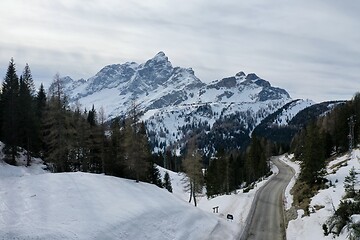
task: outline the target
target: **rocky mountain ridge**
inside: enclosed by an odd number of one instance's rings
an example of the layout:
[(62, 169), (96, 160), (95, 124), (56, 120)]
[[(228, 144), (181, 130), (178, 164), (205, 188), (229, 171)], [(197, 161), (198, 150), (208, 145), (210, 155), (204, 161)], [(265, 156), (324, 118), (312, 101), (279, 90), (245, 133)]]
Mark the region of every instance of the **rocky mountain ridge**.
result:
[[(238, 145), (242, 145), (243, 138), (249, 138), (253, 129), (267, 116), (292, 100), (286, 90), (274, 87), (267, 81), (253, 73), (247, 74), (240, 72), (233, 76), (214, 81), (208, 84), (201, 81), (190, 68), (173, 67), (167, 56), (163, 52), (159, 52), (151, 59), (141, 64), (130, 62), (122, 64), (115, 64), (106, 66), (95, 75), (87, 80), (81, 79), (76, 81), (68, 77), (62, 78), (62, 84), (65, 92), (68, 96), (71, 104), (78, 102), (89, 110), (93, 105), (97, 108), (104, 107), (108, 120), (125, 115), (134, 101), (135, 101), (143, 115), (142, 119), (146, 122), (154, 151), (164, 151), (166, 147), (171, 146), (178, 151), (189, 136), (195, 132), (200, 133), (206, 138), (206, 134), (213, 134), (214, 127), (219, 130), (219, 126), (230, 119), (236, 123), (237, 130), (232, 133), (229, 129), (220, 131), (230, 131), (223, 134), (223, 138), (236, 140)], [(212, 141), (206, 148), (217, 148)], [(241, 138), (233, 137), (236, 133), (240, 134)]]

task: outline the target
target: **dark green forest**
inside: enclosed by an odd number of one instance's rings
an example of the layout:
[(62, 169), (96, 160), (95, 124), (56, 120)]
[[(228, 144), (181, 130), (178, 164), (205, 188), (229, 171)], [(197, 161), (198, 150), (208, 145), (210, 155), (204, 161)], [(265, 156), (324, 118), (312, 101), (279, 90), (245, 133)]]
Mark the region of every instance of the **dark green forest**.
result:
[[(323, 173), (322, 170), (324, 169), (326, 162), (330, 157), (345, 153), (351, 149), (359, 144), (360, 136), (360, 94), (356, 93), (353, 99), (344, 103), (335, 104), (332, 110), (309, 122), (299, 133), (295, 135), (291, 142), (291, 151), (294, 152), (297, 159), (302, 161), (302, 178), (310, 184), (314, 184), (321, 182)], [(350, 123), (353, 123), (352, 137), (350, 139)]]

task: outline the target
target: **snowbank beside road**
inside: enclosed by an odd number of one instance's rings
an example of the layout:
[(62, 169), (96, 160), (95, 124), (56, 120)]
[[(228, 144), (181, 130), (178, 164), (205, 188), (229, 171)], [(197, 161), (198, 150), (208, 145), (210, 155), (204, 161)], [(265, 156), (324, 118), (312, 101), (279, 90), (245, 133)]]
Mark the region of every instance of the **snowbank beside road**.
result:
[[(324, 236), (322, 226), (334, 212), (334, 206), (336, 209), (345, 193), (344, 184), (345, 177), (348, 176), (351, 168), (360, 169), (360, 150), (356, 148), (350, 155), (348, 154), (337, 158), (328, 164), (327, 170), (328, 174), (326, 178), (333, 184), (327, 189), (320, 190), (311, 200), (310, 205), (310, 216), (303, 216), (303, 210), (299, 210), (297, 219), (289, 222), (289, 225), (287, 231), (287, 240), (328, 239), (334, 239), (334, 235)], [(347, 239), (347, 234), (345, 230), (340, 236), (335, 238), (340, 240)]]
[(281, 156), (280, 155), (279, 159), (291, 167), (295, 172), (293, 177), (285, 190), (285, 210), (289, 210), (291, 208), (293, 201), (293, 197), (291, 193), (290, 192), (292, 188), (293, 188), (298, 177), (301, 171), (300, 164), (299, 162), (294, 162), (294, 154), (289, 154), (291, 155), (286, 154)]
[[(243, 230), (245, 226), (248, 215), (256, 193), (262, 185), (263, 186), (269, 179), (271, 176), (262, 181), (258, 182), (252, 190), (244, 194), (242, 190), (238, 190), (230, 195), (223, 195), (208, 199), (206, 196), (198, 197), (198, 208), (219, 218), (226, 220), (228, 214), (233, 215), (234, 219), (233, 221), (227, 221), (228, 225), (233, 229), (232, 231), (237, 233), (239, 236)], [(189, 198), (189, 193), (184, 192), (183, 181), (184, 175), (182, 174), (175, 173), (159, 167), (159, 169), (163, 177), (166, 171), (169, 173), (171, 179), (173, 190), (173, 194), (180, 199), (186, 202)], [(271, 163), (271, 170), (273, 174), (277, 174), (279, 170), (275, 165)], [(218, 212), (214, 214), (213, 209), (214, 207), (218, 207)]]

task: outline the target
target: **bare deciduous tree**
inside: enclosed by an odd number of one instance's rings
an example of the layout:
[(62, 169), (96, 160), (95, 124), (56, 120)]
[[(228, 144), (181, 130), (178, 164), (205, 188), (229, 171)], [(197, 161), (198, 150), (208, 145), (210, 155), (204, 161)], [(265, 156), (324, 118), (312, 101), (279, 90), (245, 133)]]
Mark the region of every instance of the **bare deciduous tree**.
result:
[(190, 192), (190, 196), (189, 201), (190, 203), (193, 198), (194, 202), (194, 205), (197, 206), (196, 196), (197, 194), (202, 192), (203, 188), (204, 178), (202, 170), (202, 160), (197, 148), (196, 149), (195, 139), (190, 139), (188, 143), (188, 151), (184, 160), (183, 163), (184, 170), (187, 176), (183, 179), (186, 183), (185, 189)]

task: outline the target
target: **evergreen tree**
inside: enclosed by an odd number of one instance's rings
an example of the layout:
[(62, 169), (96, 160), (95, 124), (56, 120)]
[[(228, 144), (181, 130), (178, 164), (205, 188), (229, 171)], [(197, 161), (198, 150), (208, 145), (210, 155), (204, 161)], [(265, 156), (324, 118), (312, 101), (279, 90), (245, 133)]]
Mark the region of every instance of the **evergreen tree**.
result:
[(229, 177), (230, 171), (230, 167), (228, 163), (228, 159), (226, 157), (223, 149), (219, 149), (215, 157), (211, 159), (208, 167), (206, 173), (206, 182), (207, 196), (210, 197), (230, 192), (229, 191), (230, 183), (230, 175)]
[(153, 165), (152, 160), (152, 156), (148, 139), (146, 131), (146, 127), (144, 122), (141, 122), (139, 127), (138, 146), (138, 154), (137, 169), (138, 175), (142, 178), (144, 178), (140, 176), (146, 176), (147, 173), (150, 165)]
[(56, 172), (62, 172), (70, 170), (70, 165), (68, 157), (69, 150), (69, 146), (70, 142), (66, 138), (68, 134), (69, 126), (68, 118), (67, 113), (67, 103), (66, 98), (63, 94), (63, 90), (61, 84), (60, 75), (56, 74), (54, 78), (53, 86), (50, 99), (49, 99), (43, 120), (43, 124), (44, 138), (46, 145), (46, 159), (53, 169), (52, 170)]
[(245, 158), (243, 153), (238, 153), (238, 155), (236, 156), (234, 161), (232, 165), (233, 177), (234, 190), (235, 189), (240, 188), (243, 182), (246, 181), (246, 177), (245, 160), (244, 160)]
[(222, 164), (222, 159), (218, 156), (213, 158), (212, 158), (206, 172), (206, 184), (207, 196), (210, 197), (215, 196), (224, 192), (223, 186), (224, 178), (224, 164)]
[(19, 108), (19, 103), (18, 99), (19, 93), (19, 79), (16, 73), (15, 63), (12, 58), (9, 63), (9, 64), (5, 78), (2, 86), (1, 101), (1, 107), (2, 111), (1, 115), (2, 119), (2, 124), (1, 128), (2, 132), (2, 141), (6, 144), (4, 149), (6, 154), (5, 161), (12, 165), (16, 165), (16, 157), (18, 154), (17, 145), (18, 147), (18, 141), (19, 133), (18, 135), (19, 120), (19, 116), (18, 112)]
[(46, 92), (45, 92), (43, 84), (41, 83), (40, 87), (36, 96), (36, 114), (38, 118), (38, 119), (42, 119), (43, 113), (45, 109), (46, 105), (47, 98), (46, 96)]
[(103, 169), (102, 164), (103, 163), (102, 156), (102, 151), (103, 135), (104, 133), (98, 125), (97, 122), (97, 115), (95, 109), (93, 105), (92, 110), (88, 111), (87, 121), (90, 126), (89, 137), (88, 135), (89, 143), (89, 157), (88, 155), (89, 161), (89, 168), (90, 172), (96, 173), (100, 173)]
[(128, 119), (125, 120), (124, 133), (124, 142), (123, 140), (124, 148), (124, 161), (127, 168), (127, 175), (131, 178), (136, 180), (137, 182), (141, 180), (146, 180), (147, 172), (149, 168), (151, 154), (149, 146), (147, 137), (145, 124), (143, 122), (139, 123), (139, 113), (137, 109), (137, 106), (134, 102), (130, 111)]
[(149, 171), (147, 172), (149, 173), (148, 182), (153, 184), (161, 188), (164, 187), (162, 182), (161, 179), (161, 175), (159, 170), (154, 163), (149, 165), (150, 167)]
[(165, 172), (164, 178), (164, 182), (163, 184), (164, 188), (168, 190), (168, 191), (172, 193), (173, 190), (172, 189), (171, 180), (168, 172)]
[(22, 77), (24, 84), (28, 90), (30, 95), (30, 96), (34, 97), (35, 95), (35, 86), (31, 72), (30, 68), (28, 64), (29, 63), (26, 63), (22, 76)]
[(39, 89), (35, 98), (35, 111), (36, 119), (35, 123), (36, 125), (36, 129), (37, 137), (36, 135), (37, 140), (33, 143), (34, 147), (34, 152), (36, 153), (40, 153), (40, 156), (43, 157), (43, 153), (45, 150), (45, 145), (43, 136), (42, 125), (41, 123), (43, 119), (44, 113), (46, 108), (47, 100), (46, 94), (44, 89), (43, 84), (41, 84)]
[(105, 161), (106, 155), (105, 157), (106, 141), (106, 137), (105, 132), (106, 134), (107, 130), (105, 122), (106, 118), (105, 115), (105, 111), (103, 107), (100, 107), (98, 121), (100, 125), (101, 137), (102, 135), (101, 142), (101, 156), (102, 164), (101, 162), (102, 168), (102, 173), (105, 173)]
[(94, 105), (93, 105), (91, 110), (88, 113), (87, 120), (90, 125), (91, 127), (92, 125), (92, 127), (97, 125), (96, 122), (96, 111)]
[(120, 131), (121, 126), (120, 125), (120, 118), (116, 118), (112, 120), (110, 128), (110, 139), (109, 148), (108, 152), (110, 156), (106, 158), (105, 165), (106, 173), (112, 175), (120, 177), (125, 177), (125, 171), (124, 154), (123, 145), (124, 147), (123, 141), (124, 135), (123, 137), (123, 132)]
[(349, 175), (345, 177), (344, 186), (346, 193), (347, 197), (350, 198), (354, 198), (356, 194), (355, 190), (355, 186), (357, 182), (357, 174), (354, 167), (353, 166), (349, 172)]
[(225, 177), (226, 185), (226, 194), (230, 194), (231, 192), (232, 191), (236, 189), (235, 180), (234, 181), (235, 170), (234, 168), (235, 162), (234, 158), (232, 154), (231, 153), (229, 157), (227, 157), (227, 162), (226, 179)]
[(322, 176), (322, 172), (325, 166), (325, 158), (324, 135), (320, 133), (320, 132), (315, 123), (311, 123), (306, 129), (306, 139), (303, 151), (301, 170), (302, 168), (301, 175), (302, 179), (312, 185), (316, 183)]
[(268, 166), (264, 148), (263, 147), (260, 140), (254, 135), (252, 137), (251, 143), (248, 150), (245, 164), (247, 175), (247, 183), (250, 183), (255, 181), (259, 178), (266, 175), (269, 171), (269, 166)]
[(20, 80), (19, 95), (19, 126), (18, 130), (19, 136), (19, 140), (18, 145), (28, 150), (27, 161), (27, 165), (30, 165), (31, 156), (30, 155), (30, 151), (34, 152), (38, 149), (34, 146), (36, 146), (38, 139), (40, 129), (36, 123), (38, 121), (37, 117), (35, 113), (34, 85), (30, 69), (27, 63)]
[(75, 111), (72, 115), (71, 124), (71, 136), (68, 136), (72, 139), (67, 139), (67, 141), (71, 141), (71, 148), (69, 152), (69, 162), (71, 171), (78, 171), (89, 172), (89, 161), (88, 157), (89, 153), (89, 135), (90, 127), (86, 119), (86, 115), (82, 113), (79, 105), (77, 105)]

